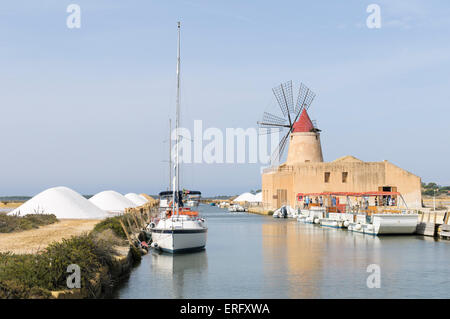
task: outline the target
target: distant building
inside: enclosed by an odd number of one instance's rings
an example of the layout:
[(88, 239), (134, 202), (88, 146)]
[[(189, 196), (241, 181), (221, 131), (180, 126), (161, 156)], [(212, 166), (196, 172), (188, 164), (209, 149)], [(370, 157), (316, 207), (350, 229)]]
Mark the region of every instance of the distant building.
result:
[(421, 207), (421, 178), (387, 161), (379, 162), (364, 162), (352, 156), (345, 156), (330, 162), (324, 162), (322, 152), (319, 130), (313, 126), (306, 110), (303, 110), (291, 133), (287, 159), (285, 163), (275, 168), (266, 169), (262, 176), (262, 189), (263, 205), (269, 209), (275, 209), (285, 204), (295, 207), (297, 203), (296, 196), (299, 193), (342, 192), (396, 191), (401, 193), (409, 208), (416, 208)]

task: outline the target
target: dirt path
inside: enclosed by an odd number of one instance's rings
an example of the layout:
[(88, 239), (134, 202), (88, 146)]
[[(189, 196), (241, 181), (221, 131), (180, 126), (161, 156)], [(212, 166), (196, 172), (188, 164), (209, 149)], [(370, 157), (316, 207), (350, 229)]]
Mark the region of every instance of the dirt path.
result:
[(35, 253), (38, 251), (43, 249), (52, 242), (57, 241), (92, 230), (99, 220), (64, 219), (54, 224), (38, 227), (40, 228), (21, 232), (2, 234), (0, 234), (0, 252), (5, 252), (10, 251), (17, 254)]

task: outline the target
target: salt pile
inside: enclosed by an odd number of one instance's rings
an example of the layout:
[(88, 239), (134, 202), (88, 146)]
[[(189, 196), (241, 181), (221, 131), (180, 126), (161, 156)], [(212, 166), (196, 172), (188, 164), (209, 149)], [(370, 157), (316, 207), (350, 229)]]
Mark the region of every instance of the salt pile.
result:
[(235, 202), (253, 202), (255, 198), (256, 197), (252, 194), (247, 192), (242, 194), (233, 200)]
[(263, 202), (262, 201), (262, 192), (258, 192), (260, 193), (255, 194), (252, 202), (257, 203)]
[(143, 197), (135, 193), (129, 193), (125, 195), (125, 197), (134, 203), (138, 206), (141, 206), (147, 203), (149, 201)]
[(108, 216), (107, 212), (94, 205), (81, 195), (70, 188), (64, 187), (53, 187), (55, 188), (50, 188), (38, 194), (8, 214), (9, 215), (23, 215), (40, 213), (53, 214), (58, 218), (63, 219), (100, 219)]
[(97, 194), (88, 200), (98, 207), (103, 210), (108, 212), (117, 213), (122, 213), (127, 208), (134, 207), (138, 206), (133, 202), (121, 194), (115, 191), (110, 190), (108, 191), (104, 191)]
[(138, 196), (140, 196), (146, 200), (147, 202), (152, 203), (156, 201), (154, 198), (146, 194), (143, 193)]

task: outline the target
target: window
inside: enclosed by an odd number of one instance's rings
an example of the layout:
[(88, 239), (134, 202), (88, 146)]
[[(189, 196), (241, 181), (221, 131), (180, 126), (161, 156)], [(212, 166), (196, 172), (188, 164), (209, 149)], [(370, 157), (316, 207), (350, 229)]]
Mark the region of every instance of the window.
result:
[(325, 183), (329, 183), (330, 177), (330, 172), (325, 172), (324, 175), (324, 181)]
[(347, 183), (348, 173), (349, 172), (342, 172), (342, 183)]

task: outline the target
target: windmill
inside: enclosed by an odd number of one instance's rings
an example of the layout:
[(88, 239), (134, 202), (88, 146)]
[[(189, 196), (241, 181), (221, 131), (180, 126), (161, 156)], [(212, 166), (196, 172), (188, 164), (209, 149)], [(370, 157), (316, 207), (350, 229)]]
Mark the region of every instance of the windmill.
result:
[[(272, 89), (278, 104), (281, 113), (277, 114), (266, 112), (263, 113), (262, 120), (258, 122), (259, 131), (261, 135), (266, 134), (271, 134), (276, 132), (281, 133), (282, 136), (277, 147), (271, 157), (271, 165), (278, 164), (281, 160), (284, 151), (289, 137), (294, 130), (296, 122), (298, 121), (302, 112), (307, 111), (311, 105), (316, 95), (315, 93), (302, 83), (300, 85), (296, 102), (294, 106), (293, 93), (293, 86), (291, 80)], [(318, 132), (319, 130), (312, 125), (310, 130)]]

